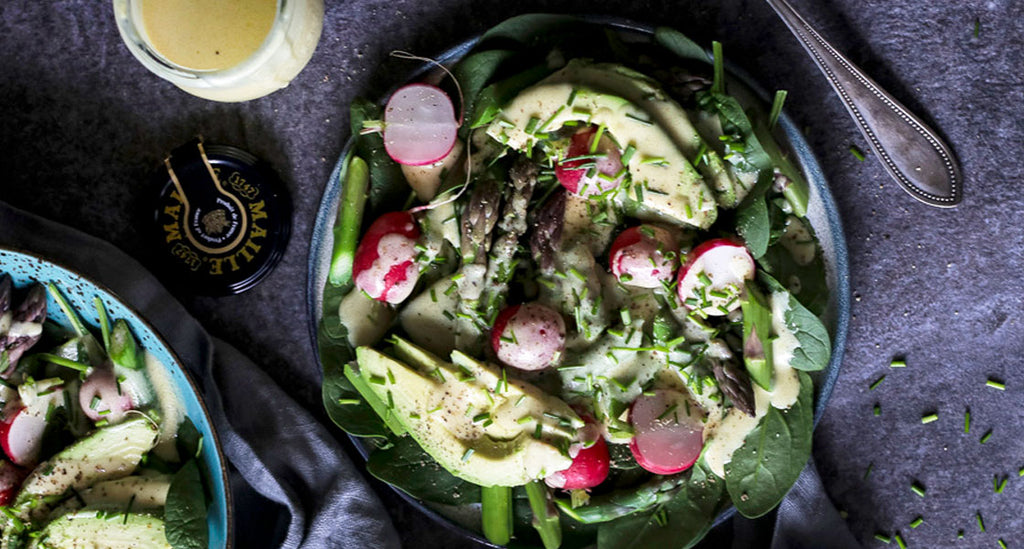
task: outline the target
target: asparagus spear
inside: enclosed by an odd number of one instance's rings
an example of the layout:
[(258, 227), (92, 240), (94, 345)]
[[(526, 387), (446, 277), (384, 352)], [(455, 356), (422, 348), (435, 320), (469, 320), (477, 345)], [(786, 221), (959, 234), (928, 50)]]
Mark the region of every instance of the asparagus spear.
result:
[(566, 499), (556, 499), (555, 503), (561, 511), (578, 521), (587, 524), (607, 522), (628, 515), (653, 509), (657, 506), (671, 501), (679, 491), (686, 484), (687, 474), (657, 477), (638, 487), (628, 488), (597, 496), (591, 497), (588, 504), (573, 508), (570, 501)]
[(533, 527), (537, 530), (546, 549), (557, 549), (561, 543), (562, 535), (558, 513), (551, 503), (550, 498), (550, 493), (542, 481), (537, 480), (528, 483), (525, 487), (533, 515)]
[(334, 245), (331, 265), (328, 279), (331, 285), (340, 286), (348, 284), (352, 278), (352, 268), (367, 195), (367, 188), (369, 181), (369, 169), (365, 161), (357, 156), (352, 156), (343, 175), (344, 181), (338, 215), (334, 229)]
[(481, 503), (483, 532), (489, 541), (497, 545), (506, 545), (511, 539), (513, 524), (512, 491), (510, 487), (498, 486), (483, 486), (481, 493)]

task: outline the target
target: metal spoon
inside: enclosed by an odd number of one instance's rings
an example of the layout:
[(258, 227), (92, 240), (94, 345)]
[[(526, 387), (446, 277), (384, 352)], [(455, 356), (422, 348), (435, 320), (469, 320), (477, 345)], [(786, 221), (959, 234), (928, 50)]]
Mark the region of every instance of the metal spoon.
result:
[(878, 85), (829, 43), (798, 14), (786, 0), (766, 0), (790, 29), (824, 74), (857, 124), (873, 150), (890, 174), (906, 192), (923, 203), (939, 207), (953, 207), (961, 201), (962, 179), (958, 165), (950, 149), (935, 132)]

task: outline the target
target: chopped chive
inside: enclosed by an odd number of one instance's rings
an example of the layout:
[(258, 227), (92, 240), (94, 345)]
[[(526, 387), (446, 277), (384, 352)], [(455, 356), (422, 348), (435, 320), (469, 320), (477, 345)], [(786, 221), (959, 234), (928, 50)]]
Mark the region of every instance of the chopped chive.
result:
[(976, 519), (978, 527), (981, 532), (985, 532), (986, 531), (984, 523), (982, 516), (979, 511), (977, 512), (976, 513)]
[(83, 363), (71, 360), (55, 355), (47, 353), (40, 353), (36, 356), (39, 356), (41, 360), (57, 365), (67, 367), (82, 372), (87, 372), (91, 366)]
[(1018, 472), (1018, 476), (1020, 477), (1024, 477), (1024, 467), (1021, 467)]
[(1001, 390), (1005, 390), (1005, 385), (1003, 382), (996, 380), (990, 377), (986, 382), (986, 386), (996, 389)]
[(867, 480), (871, 474), (873, 470), (873, 462), (870, 462), (868, 466), (863, 477), (864, 480)]
[(768, 125), (770, 129), (775, 127), (788, 94), (788, 90), (777, 90), (774, 97), (769, 117)]
[(920, 485), (916, 480), (911, 485), (911, 491), (920, 497), (925, 497), (926, 491), (924, 487)]
[(624, 308), (620, 310), (620, 315), (622, 322), (625, 326), (629, 326), (631, 323), (631, 317), (630, 312), (628, 308)]
[(906, 361), (902, 359), (898, 359), (891, 361), (890, 366), (892, 368), (902, 368), (906, 367)]
[(517, 407), (525, 400), (526, 396), (525, 394), (523, 395), (521, 395), (517, 400), (514, 406)]
[(525, 132), (529, 134), (533, 134), (540, 123), (539, 119), (535, 117), (531, 117), (527, 123), (525, 127)]
[(478, 414), (473, 417), (472, 420), (474, 423), (478, 423), (486, 420), (490, 418), (491, 414), (488, 412), (485, 412)]
[(875, 416), (880, 416), (881, 412), (881, 408), (879, 404), (876, 403), (873, 408), (873, 412)]
[(394, 384), (396, 383), (396, 379), (391, 369), (387, 369), (387, 376), (389, 383)]
[(358, 399), (339, 398), (336, 402), (340, 405), (357, 405), (362, 402)]
[(888, 536), (882, 533), (876, 533), (874, 537), (875, 537), (875, 539), (887, 545), (891, 543), (891, 538)]
[(1001, 537), (997, 541), (1001, 549), (1007, 549), (1007, 545), (1006, 544)]
[(963, 529), (959, 529), (957, 533), (958, 540), (959, 539), (963, 539), (964, 535), (964, 531)]
[(105, 427), (109, 424), (109, 420), (105, 419), (101, 419), (101, 420), (95, 422), (95, 426), (99, 428)]
[(592, 154), (596, 153), (598, 148), (599, 143), (606, 129), (606, 125), (602, 123), (599, 126), (590, 144), (589, 152)]
[(923, 424), (927, 424), (935, 421), (939, 418), (938, 417), (937, 413), (933, 413), (925, 415), (921, 419), (921, 423)]
[(674, 403), (655, 419), (661, 420), (673, 413), (678, 407), (678, 403)]
[(376, 385), (384, 385), (386, 384), (386, 380), (383, 376), (371, 375), (369, 379), (369, 382)]
[(542, 436), (542, 423), (538, 421), (535, 427), (535, 429), (533, 435), (535, 439), (540, 439)]
[(713, 75), (712, 92), (719, 94), (725, 94), (724, 60), (722, 48), (722, 44), (717, 41), (712, 41), (713, 57), (713, 63), (714, 71)]
[(873, 390), (879, 386), (885, 378), (886, 377), (884, 374), (880, 377), (869, 386), (869, 390)]
[(992, 434), (992, 429), (990, 429), (981, 437), (980, 442), (982, 444), (986, 443), (988, 441)]
[(628, 165), (630, 160), (636, 152), (636, 148), (630, 143), (624, 151), (621, 157), (621, 164), (624, 166)]
[(527, 415), (522, 417), (517, 420), (517, 424), (522, 425), (536, 420), (531, 416)]
[(964, 421), (964, 434), (969, 433), (971, 420), (970, 411), (969, 407), (965, 410)]
[(980, 34), (981, 25), (980, 20), (980, 18), (976, 18), (974, 22), (973, 37), (978, 38)]
[(474, 449), (469, 447), (463, 455), (461, 459), (462, 463), (468, 461), (473, 454), (474, 453)]
[(1006, 485), (1009, 477), (1005, 474), (1001, 480), (998, 475), (995, 475), (994, 480), (994, 489), (995, 493), (1002, 493)]
[(862, 150), (855, 146), (850, 146), (849, 150), (858, 161), (864, 161), (866, 157)]
[(899, 532), (895, 533), (894, 538), (897, 544), (900, 548), (901, 549), (906, 549), (906, 545)]
[(924, 522), (923, 517), (919, 516), (918, 515), (910, 524), (911, 529), (915, 529), (919, 526)]
[(95, 410), (97, 406), (101, 401), (101, 399), (97, 396), (93, 396), (93, 397), (90, 403), (90, 409)]

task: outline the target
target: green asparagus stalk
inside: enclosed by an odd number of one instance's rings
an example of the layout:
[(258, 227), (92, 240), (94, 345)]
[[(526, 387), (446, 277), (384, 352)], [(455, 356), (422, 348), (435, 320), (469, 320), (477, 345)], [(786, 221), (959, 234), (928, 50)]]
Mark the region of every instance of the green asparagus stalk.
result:
[(528, 498), (533, 515), (533, 525), (539, 534), (544, 545), (545, 549), (556, 549), (561, 545), (562, 535), (558, 513), (549, 500), (549, 492), (542, 481), (533, 481), (525, 486)]
[(657, 506), (671, 501), (686, 482), (684, 474), (667, 477), (658, 477), (638, 487), (625, 489), (598, 496), (591, 497), (588, 504), (573, 508), (569, 499), (556, 499), (555, 503), (562, 512), (579, 522), (589, 524), (606, 522), (636, 513), (651, 510)]
[(342, 176), (344, 180), (339, 205), (339, 210), (334, 229), (334, 245), (328, 280), (333, 286), (344, 286), (352, 280), (352, 269), (366, 200), (369, 181), (369, 169), (365, 161), (357, 156), (352, 156)]
[(94, 298), (94, 305), (96, 309), (99, 320), (104, 348), (109, 352), (111, 344), (111, 328), (108, 313), (102, 300), (98, 296)]
[(498, 486), (484, 486), (481, 492), (481, 503), (483, 532), (489, 541), (497, 545), (506, 545), (511, 539), (513, 523), (512, 491), (510, 487)]

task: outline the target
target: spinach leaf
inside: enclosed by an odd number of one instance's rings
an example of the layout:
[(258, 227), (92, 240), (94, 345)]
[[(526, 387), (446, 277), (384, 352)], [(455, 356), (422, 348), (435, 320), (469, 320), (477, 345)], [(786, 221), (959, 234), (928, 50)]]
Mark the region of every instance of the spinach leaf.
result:
[(563, 33), (557, 32), (562, 29), (585, 24), (582, 20), (574, 16), (553, 14), (526, 14), (508, 19), (490, 29), (481, 37), (480, 44), (483, 45), (489, 42), (497, 42), (506, 41), (522, 45), (530, 45), (535, 39), (542, 38), (552, 41), (560, 40)]
[(203, 442), (203, 437), (189, 418), (186, 418), (184, 422), (179, 426), (175, 442), (178, 453), (181, 460), (187, 460), (199, 457)]
[[(464, 97), (463, 114), (463, 121), (472, 120), (477, 98), (481, 91), (494, 76), (504, 62), (515, 56), (516, 52), (509, 50), (488, 50), (472, 54), (461, 61), (453, 68), (453, 72), (460, 85)], [(465, 139), (469, 131), (469, 125), (464, 123), (460, 131), (461, 136)]]
[[(796, 369), (806, 371), (816, 371), (824, 369), (829, 363), (831, 346), (829, 333), (819, 318), (802, 305), (795, 297), (789, 294), (788, 310), (786, 311), (784, 321), (788, 329), (793, 332), (800, 345), (795, 351), (789, 365)], [(760, 273), (761, 279), (771, 292), (785, 291), (784, 287), (777, 281), (765, 273)]]
[(549, 75), (553, 71), (545, 64), (540, 64), (526, 70), (508, 78), (490, 85), (483, 89), (478, 96), (473, 111), (468, 119), (470, 128), (478, 128), (490, 123), (500, 113), (502, 108), (522, 90)]
[[(354, 141), (352, 152), (365, 160), (369, 167), (370, 175), (369, 198), (370, 210), (369, 214), (376, 214), (397, 209), (411, 192), (406, 182), (400, 166), (390, 158), (384, 148), (382, 136), (378, 134), (360, 135), (364, 121), (382, 119), (383, 114), (380, 106), (361, 98), (356, 98), (352, 103), (350, 110), (350, 127)], [(372, 219), (377, 216), (363, 214), (363, 225), (368, 219)]]
[(701, 110), (718, 116), (725, 136), (730, 139), (725, 143), (731, 147), (723, 157), (742, 171), (754, 171), (769, 170), (773, 168), (771, 160), (764, 150), (754, 131), (750, 120), (740, 104), (734, 97), (721, 93), (710, 91), (702, 91), (697, 94), (697, 105)]
[(375, 450), (369, 457), (366, 469), (375, 477), (400, 489), (410, 495), (421, 500), (444, 504), (457, 505), (476, 503), (481, 501), (480, 487), (452, 475), (427, 454), (411, 436), (394, 438), (394, 444), (388, 448)]
[(168, 490), (164, 513), (167, 540), (174, 549), (208, 549), (208, 534), (206, 501), (199, 469), (195, 460), (191, 458), (175, 475)]
[(738, 234), (744, 239), (746, 246), (755, 259), (764, 255), (768, 248), (771, 226), (767, 204), (763, 196), (753, 196), (742, 204), (736, 212), (736, 224)]
[(344, 374), (344, 366), (352, 357), (345, 359), (339, 345), (326, 349), (335, 353), (325, 353), (325, 348), (321, 344), (321, 360), (324, 366), (322, 389), (322, 395), (324, 406), (331, 420), (349, 434), (366, 437), (386, 437), (389, 431), (382, 420), (361, 396)]
[(690, 59), (705, 62), (709, 61), (708, 55), (705, 49), (680, 32), (672, 28), (666, 27), (656, 27), (654, 34), (654, 41), (679, 57), (685, 59)]
[[(819, 247), (814, 257), (808, 264), (799, 265), (781, 242), (771, 243), (765, 254), (757, 260), (762, 269), (784, 285), (812, 314), (821, 315), (827, 306), (829, 293), (823, 256)], [(788, 215), (773, 204), (770, 208), (770, 215), (774, 224)], [(813, 233), (813, 229), (805, 220), (801, 220), (807, 229)]]
[(702, 463), (698, 463), (692, 470), (684, 489), (680, 491), (669, 501), (653, 512), (629, 516), (602, 525), (598, 531), (598, 549), (626, 549), (646, 547), (657, 547), (663, 549), (691, 547), (701, 539), (710, 528), (722, 502), (725, 482), (706, 470)]
[(813, 424), (813, 408), (812, 403), (813, 383), (807, 373), (799, 372), (800, 392), (797, 400), (788, 410), (780, 410), (771, 406), (756, 428), (748, 434), (742, 447), (735, 451), (729, 464), (725, 465), (725, 484), (733, 503), (741, 514), (749, 518), (756, 518), (772, 510), (783, 498), (796, 480), (810, 456)]

